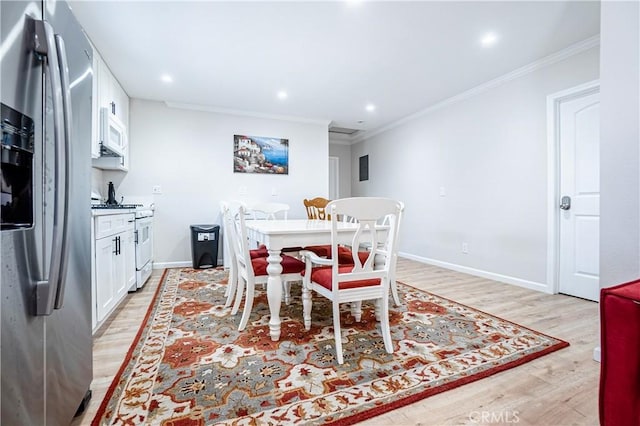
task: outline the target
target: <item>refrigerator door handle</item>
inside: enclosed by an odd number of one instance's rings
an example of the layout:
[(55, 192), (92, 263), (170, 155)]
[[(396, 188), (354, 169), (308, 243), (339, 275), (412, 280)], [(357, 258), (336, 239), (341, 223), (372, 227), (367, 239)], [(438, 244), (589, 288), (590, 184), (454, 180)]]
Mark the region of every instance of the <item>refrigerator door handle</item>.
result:
[(56, 34), (55, 39), (57, 50), (57, 57), (60, 73), (60, 79), (61, 83), (64, 126), (65, 135), (63, 147), (64, 161), (62, 162), (64, 170), (64, 176), (63, 214), (63, 218), (62, 243), (60, 261), (60, 270), (56, 288), (55, 309), (61, 309), (63, 305), (66, 280), (66, 271), (68, 262), (69, 234), (69, 215), (70, 193), (70, 161), (72, 130), (72, 122), (71, 91), (69, 79), (69, 71), (65, 43), (63, 39), (60, 35)]
[(51, 85), (53, 111), (55, 152), (54, 157), (55, 166), (54, 173), (54, 185), (53, 192), (54, 196), (52, 241), (49, 267), (42, 280), (36, 282), (36, 315), (50, 315), (54, 308), (57, 290), (57, 285), (60, 279), (63, 251), (64, 226), (65, 206), (61, 199), (62, 188), (65, 177), (65, 170), (63, 154), (65, 135), (61, 73), (53, 28), (48, 22), (37, 20), (35, 24), (35, 51), (41, 58), (45, 72), (49, 74)]

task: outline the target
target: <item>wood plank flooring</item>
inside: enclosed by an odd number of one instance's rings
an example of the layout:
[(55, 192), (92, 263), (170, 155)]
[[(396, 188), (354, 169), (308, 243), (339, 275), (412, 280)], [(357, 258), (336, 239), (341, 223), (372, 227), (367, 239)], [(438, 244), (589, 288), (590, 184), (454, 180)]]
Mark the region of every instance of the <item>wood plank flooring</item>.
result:
[[(479, 424), (558, 425), (598, 425), (598, 389), (600, 364), (592, 360), (593, 349), (599, 345), (599, 316), (597, 303), (562, 295), (550, 295), (400, 258), (397, 268), (397, 279), (406, 283), (569, 342), (571, 346), (515, 368), (425, 399), (361, 423), (365, 425), (474, 425)], [(162, 271), (154, 271), (154, 275), (140, 292), (128, 295), (112, 317), (94, 336), (94, 378), (92, 384), (93, 397), (84, 415), (75, 419), (72, 425), (89, 425), (138, 330), (157, 287)]]

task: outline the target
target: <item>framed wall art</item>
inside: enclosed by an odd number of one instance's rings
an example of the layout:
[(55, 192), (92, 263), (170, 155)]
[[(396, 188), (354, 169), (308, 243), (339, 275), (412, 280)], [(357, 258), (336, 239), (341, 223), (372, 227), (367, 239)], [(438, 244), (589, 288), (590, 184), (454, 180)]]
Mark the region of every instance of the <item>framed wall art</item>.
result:
[(289, 143), (288, 139), (272, 137), (238, 135), (234, 135), (234, 173), (241, 173), (277, 174), (287, 175), (289, 166)]

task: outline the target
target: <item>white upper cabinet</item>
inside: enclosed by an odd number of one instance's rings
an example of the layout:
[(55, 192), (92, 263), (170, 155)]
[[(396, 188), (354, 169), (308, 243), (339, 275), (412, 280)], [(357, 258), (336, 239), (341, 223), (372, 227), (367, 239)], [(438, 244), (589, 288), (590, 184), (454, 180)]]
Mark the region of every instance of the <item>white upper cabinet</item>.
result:
[[(128, 138), (129, 116), (129, 98), (97, 51), (94, 48), (93, 111), (92, 136), (92, 164), (95, 168), (127, 171), (129, 166), (129, 142)], [(106, 150), (100, 146), (104, 143), (104, 147), (113, 148)]]

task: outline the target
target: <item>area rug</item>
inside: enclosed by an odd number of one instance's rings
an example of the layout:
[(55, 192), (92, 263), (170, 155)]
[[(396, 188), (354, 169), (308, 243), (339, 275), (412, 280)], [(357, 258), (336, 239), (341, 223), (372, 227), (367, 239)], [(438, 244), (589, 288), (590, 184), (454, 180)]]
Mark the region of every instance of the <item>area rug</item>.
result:
[(399, 289), (404, 306), (391, 308), (390, 321), (395, 352), (386, 354), (372, 305), (363, 304), (362, 321), (356, 324), (346, 308), (342, 313), (344, 365), (337, 365), (334, 353), (331, 305), (317, 294), (314, 298), (311, 331), (304, 330), (299, 285), (292, 286), (292, 304), (281, 306), (282, 334), (279, 342), (270, 341), (268, 324), (269, 313), (265, 290), (258, 290), (249, 324), (243, 333), (237, 330), (241, 315), (231, 316), (229, 308), (223, 308), (228, 275), (221, 269), (196, 270), (185, 268), (166, 270), (138, 334), (93, 421), (92, 425), (161, 425), (174, 426), (217, 425), (352, 424), (424, 398), (519, 365), (569, 345), (564, 342), (488, 314), (401, 283)]

